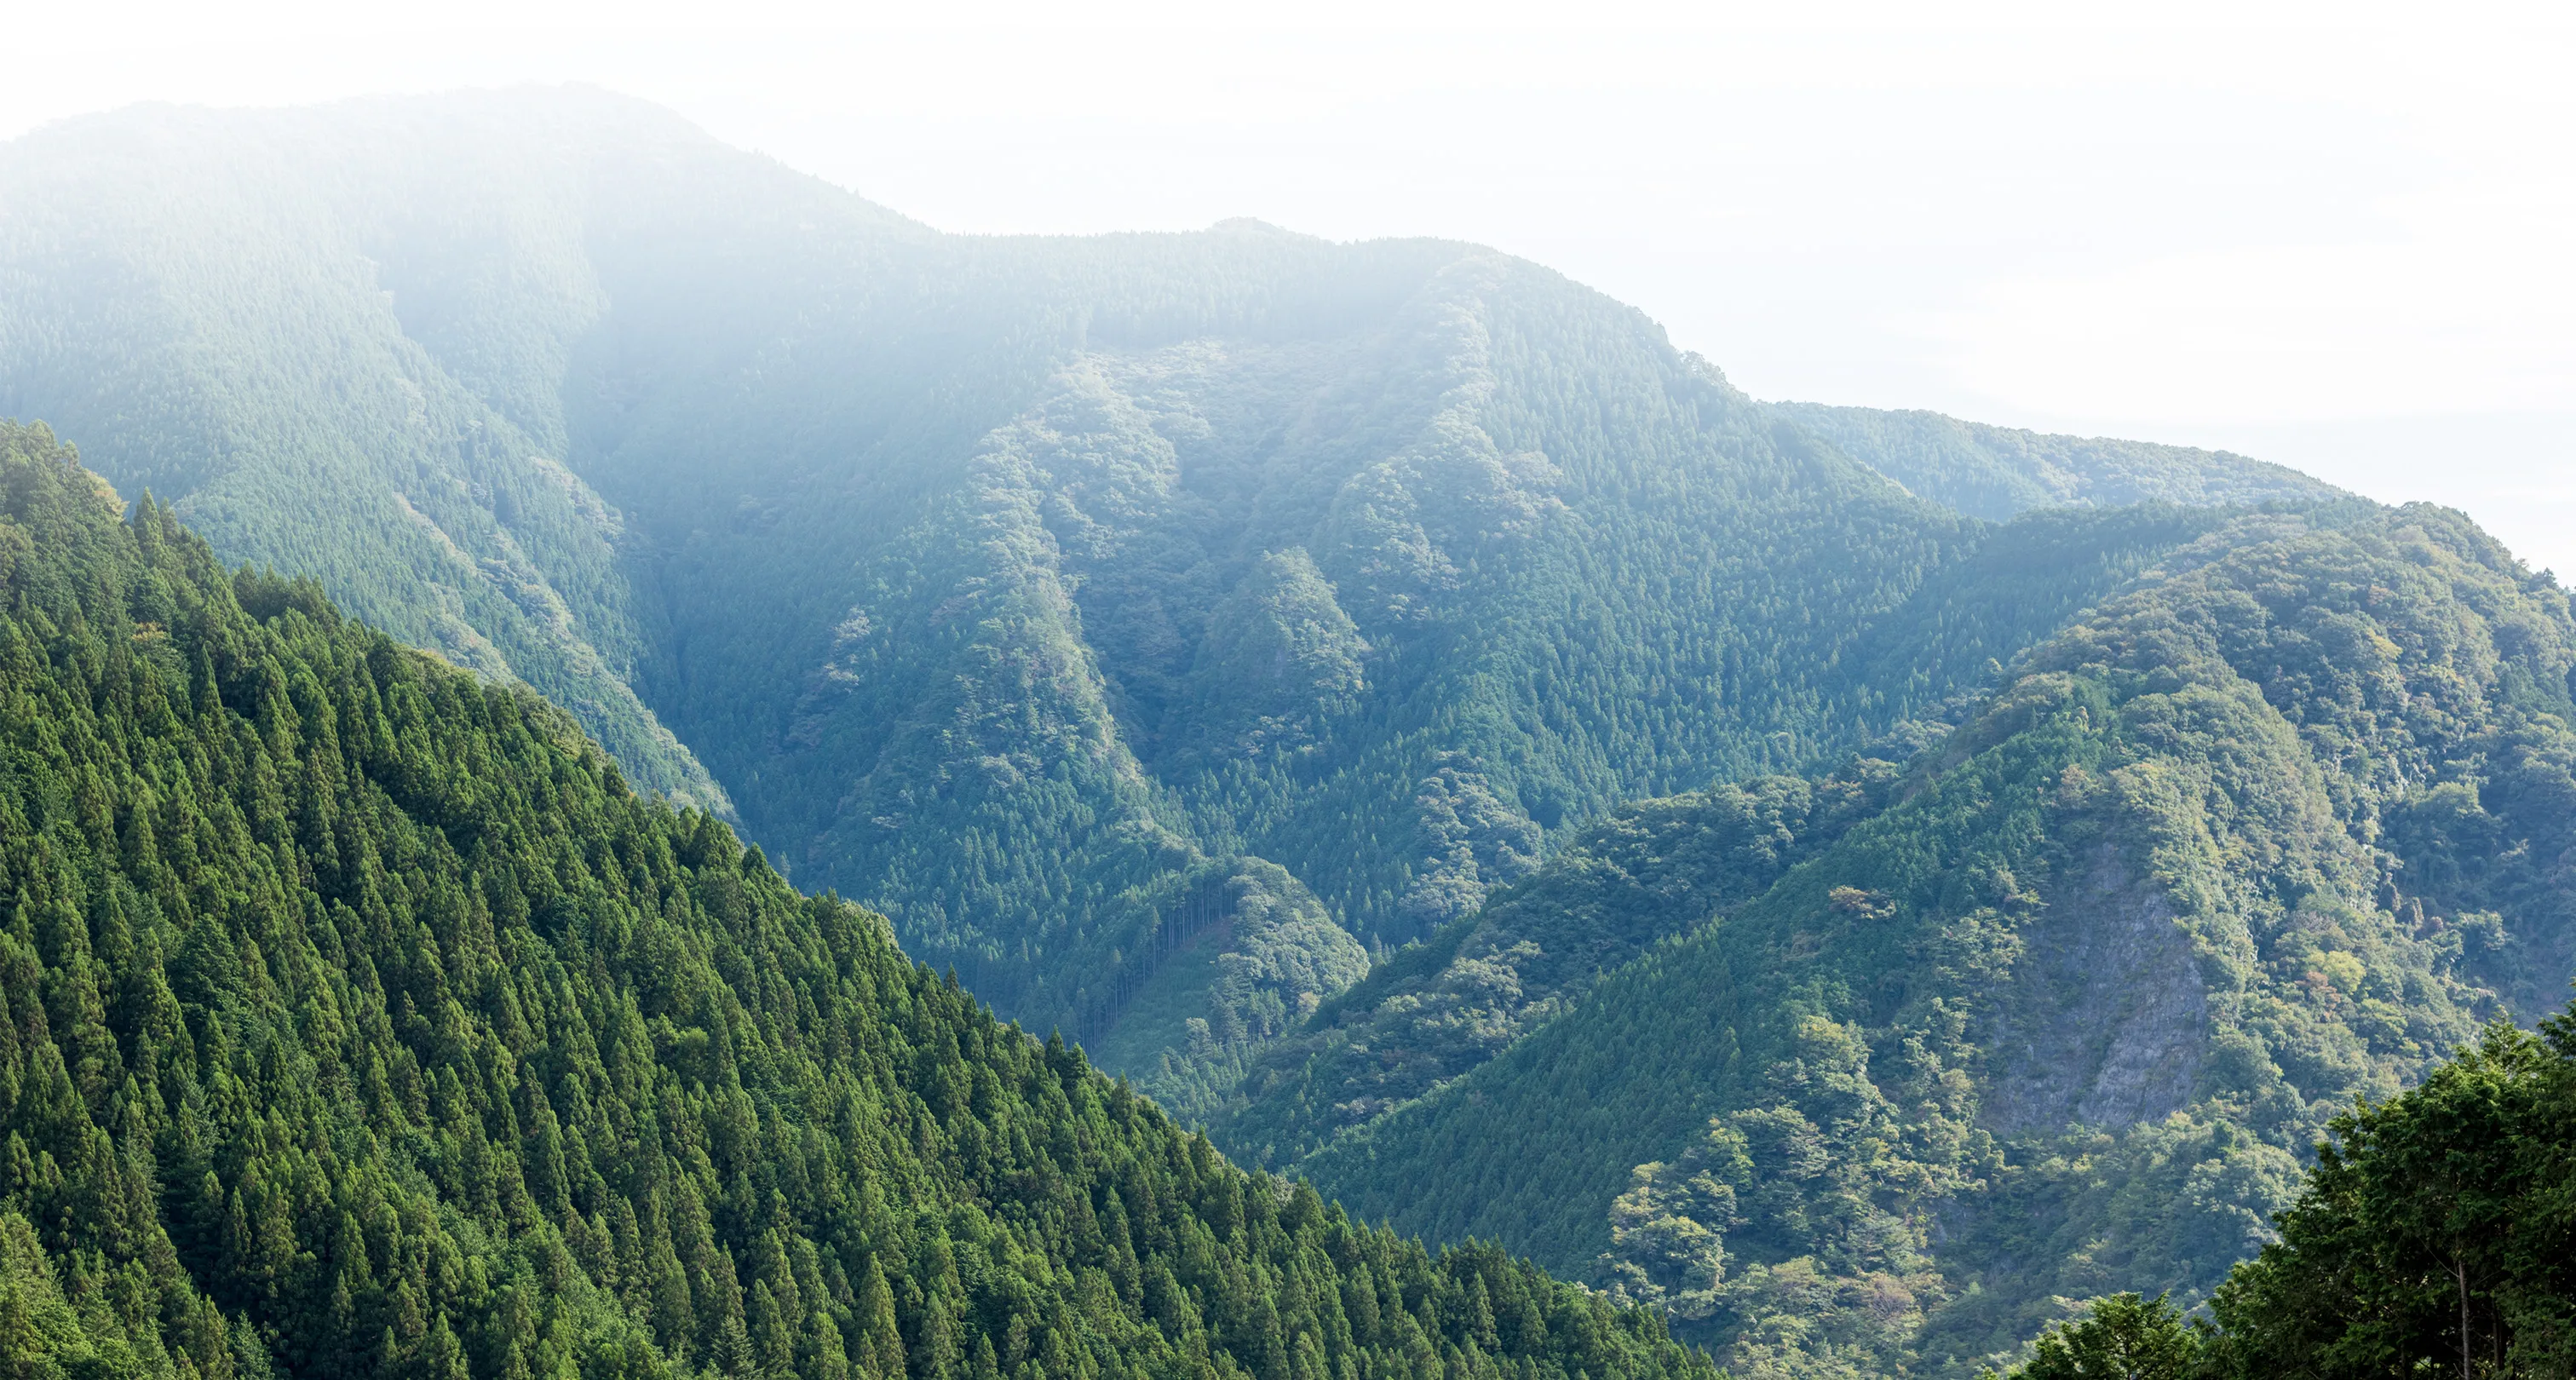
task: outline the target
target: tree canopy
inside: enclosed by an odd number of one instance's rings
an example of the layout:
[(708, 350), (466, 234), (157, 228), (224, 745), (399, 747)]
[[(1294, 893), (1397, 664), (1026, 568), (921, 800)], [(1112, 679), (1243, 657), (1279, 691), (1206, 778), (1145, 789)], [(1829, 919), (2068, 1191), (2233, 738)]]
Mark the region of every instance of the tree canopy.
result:
[[(517, 90), (248, 114), (153, 108), (63, 124), (0, 148), (13, 213), (0, 229), (0, 411), (52, 421), (124, 492), (157, 491), (225, 557), (315, 578), (354, 615), (484, 674), (523, 681), (577, 716), (637, 784), (737, 821), (800, 884), (835, 887), (890, 916), (906, 946), (1032, 1027), (1061, 1023), (1173, 1106), (1212, 1115), (1269, 1042), (1357, 974), (1357, 959), (1461, 920), (1574, 829), (1629, 801), (1833, 761), (1920, 728), (2061, 622), (2206, 524), (2176, 508), (1992, 525), (2058, 493), (2025, 482), (1997, 505), (1900, 462), (1904, 419), (1832, 433), (1747, 398), (1638, 312), (1530, 262), (1454, 241), (1329, 242), (1243, 221), (1188, 235), (946, 236), (605, 92)], [(2014, 464), (2106, 499), (2314, 500), (2321, 488), (2232, 456), (2055, 438)], [(1323, 924), (1199, 916), (1195, 877), (1289, 878), (1245, 889)], [(1224, 975), (1257, 970), (1279, 1019)]]
[(2412, 1089), (2336, 1116), (2298, 1199), (2278, 1218), (2279, 1238), (2232, 1272), (2211, 1298), (2208, 1316), (2189, 1320), (2170, 1300), (2123, 1293), (2094, 1301), (2084, 1316), (2043, 1333), (2010, 1380), (2264, 1380), (2268, 1377), (2556, 1377), (2576, 1369), (2576, 1078), (2576, 1018), (2562, 1013), (2533, 1033), (2499, 1022)]
[(1706, 1357), (1667, 1341), (1661, 1317), (1563, 1285), (1490, 1245), (1440, 1251), (1355, 1222), (1304, 1186), (1244, 1172), (1059, 1040), (1037, 1041), (899, 951), (883, 918), (831, 895), (800, 895), (717, 819), (638, 792), (570, 719), (521, 688), (477, 679), (343, 617), (313, 583), (224, 567), (156, 501), (124, 505), (42, 428), (0, 427), (0, 1203), (0, 1360), (12, 1375), (246, 1380), (305, 1373), (429, 1380), (690, 1376), (1033, 1376), (1714, 1375)]
[[(2532, 1020), (2562, 999), (2576, 962), (2576, 711), (2568, 695), (2576, 638), (2564, 591), (2519, 566), (2455, 513), (2357, 507), (2233, 520), (2038, 646), (1975, 716), (1872, 792), (1830, 779), (1730, 789), (1626, 810), (1490, 905), (1479, 926), (1393, 962), (1285, 1046), (1249, 1106), (1219, 1128), (1354, 1207), (1439, 1239), (1492, 1238), (1670, 1312), (1741, 1374), (1966, 1373), (2013, 1348), (2067, 1300), (2127, 1291), (2199, 1301), (2268, 1240), (2329, 1120), (2361, 1099), (2394, 1098), (2496, 1015)], [(1848, 799), (1857, 821), (1783, 805)], [(1584, 969), (1585, 940), (1600, 941), (1605, 970)]]

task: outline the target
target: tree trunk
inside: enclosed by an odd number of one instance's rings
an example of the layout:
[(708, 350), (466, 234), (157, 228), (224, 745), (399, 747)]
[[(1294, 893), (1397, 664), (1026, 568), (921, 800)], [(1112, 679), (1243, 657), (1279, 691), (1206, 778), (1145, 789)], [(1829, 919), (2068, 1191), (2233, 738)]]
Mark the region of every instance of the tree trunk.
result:
[(2471, 1357), (2470, 1308), (2464, 1257), (2455, 1254), (2454, 1269), (2458, 1287), (2460, 1307), (2460, 1347), (2462, 1366), (2462, 1380), (2471, 1380)]

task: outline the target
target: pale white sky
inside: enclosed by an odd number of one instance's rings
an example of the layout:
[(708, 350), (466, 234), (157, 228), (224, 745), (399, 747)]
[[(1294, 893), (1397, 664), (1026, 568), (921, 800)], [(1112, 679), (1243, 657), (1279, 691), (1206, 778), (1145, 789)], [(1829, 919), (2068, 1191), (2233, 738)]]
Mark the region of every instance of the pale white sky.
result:
[(1984, 420), (2229, 446), (2293, 464), (2385, 499), (2430, 498), (2465, 507), (2534, 562), (2576, 575), (2576, 22), (2561, 5), (1741, 5), (1436, 3), (859, 5), (508, 0), (402, 5), (106, 2), (10, 14), (14, 59), (0, 90), (0, 138), (55, 118), (151, 98), (234, 106), (535, 80), (585, 80), (668, 104), (712, 130), (945, 229), (1009, 232), (1199, 227), (1240, 214), (1335, 238), (1424, 233), (1480, 241), (1530, 256), (1642, 307), (1758, 396), (1940, 409)]

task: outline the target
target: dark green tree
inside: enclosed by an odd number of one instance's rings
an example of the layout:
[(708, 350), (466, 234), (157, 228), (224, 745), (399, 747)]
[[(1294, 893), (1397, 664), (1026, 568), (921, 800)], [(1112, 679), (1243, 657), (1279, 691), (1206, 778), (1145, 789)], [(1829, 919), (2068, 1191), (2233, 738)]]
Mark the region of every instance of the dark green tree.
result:
[(0, 425), (0, 1365), (30, 1380), (266, 1380), (276, 1371), (382, 1380), (889, 1380), (902, 1375), (1235, 1375), (1714, 1376), (1707, 1357), (1669, 1341), (1659, 1316), (1584, 1293), (1488, 1245), (1440, 1252), (1355, 1222), (1302, 1185), (1247, 1174), (1058, 1039), (1037, 1041), (898, 949), (883, 918), (831, 895), (801, 895), (717, 819), (638, 792), (570, 719), (521, 688), (480, 680), (342, 617), (313, 583), (227, 570), (158, 503), (124, 504), (42, 429)]
[(2499, 1024), (2408, 1092), (2336, 1117), (2302, 1196), (2280, 1219), (2280, 1241), (2235, 1271), (2213, 1300), (2225, 1370), (2239, 1376), (2559, 1376), (2576, 1364), (2576, 1022), (2560, 1015), (2536, 1035)]
[(2086, 1316), (2053, 1329), (2036, 1340), (2030, 1360), (2010, 1371), (2010, 1380), (2192, 1380), (2202, 1364), (2203, 1336), (2187, 1322), (2181, 1310), (2163, 1296), (2148, 1299), (2130, 1292), (2094, 1300)]

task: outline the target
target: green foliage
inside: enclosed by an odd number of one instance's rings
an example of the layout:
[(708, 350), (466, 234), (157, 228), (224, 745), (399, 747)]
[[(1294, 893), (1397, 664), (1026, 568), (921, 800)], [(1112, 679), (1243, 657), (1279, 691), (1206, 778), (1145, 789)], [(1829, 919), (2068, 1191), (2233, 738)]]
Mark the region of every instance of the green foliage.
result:
[(2173, 1304), (2127, 1294), (2096, 1300), (2084, 1315), (2040, 1336), (2010, 1380), (2141, 1377), (2163, 1380), (2255, 1380), (2282, 1375), (2520, 1377), (2564, 1376), (2576, 1358), (2576, 1085), (2576, 1020), (2564, 1014), (2543, 1022), (2538, 1037), (2501, 1021), (2429, 1073), (2419, 1085), (2384, 1101), (2366, 1101), (2331, 1120), (2315, 1166), (2258, 1257), (2237, 1266), (2211, 1298), (2210, 1317), (2188, 1326)]
[[(1059, 239), (946, 237), (600, 92), (523, 91), (245, 115), (149, 110), (54, 127), (0, 153), (16, 214), (0, 234), (0, 409), (73, 428), (111, 479), (171, 496), (226, 557), (313, 576), (361, 617), (488, 675), (520, 678), (575, 712), (641, 786), (739, 816), (793, 876), (876, 904), (910, 946), (1016, 1017), (1092, 1030), (1103, 992), (1135, 997), (1137, 899), (1202, 867), (1263, 858), (1286, 869), (1355, 944), (1394, 948), (1459, 919), (1535, 866), (1550, 837), (1630, 801), (1915, 741), (2022, 650), (2208, 520), (2170, 511), (1992, 526), (1913, 497), (1737, 392), (1637, 313), (1533, 265), (1469, 245), (1415, 240), (1338, 245), (1239, 222), (1198, 234)], [(1119, 1040), (1118, 1065), (1211, 1109), (1248, 1049)], [(2190, 471), (2190, 498), (2272, 496), (2241, 462), (2137, 452), (2120, 472)], [(2073, 475), (2117, 448), (2052, 460)]]
[(1894, 767), (1864, 758), (1849, 774), (1816, 781), (1775, 775), (1621, 808), (1580, 832), (1539, 872), (1497, 894), (1472, 916), (1454, 922), (1422, 944), (1401, 951), (1320, 1010), (1304, 1031), (1267, 1053), (1239, 1087), (1240, 1109), (1213, 1132), (1231, 1150), (1272, 1162), (1289, 1162), (1359, 1125), (1415, 1102), (1572, 1007), (1600, 976), (1660, 942), (1756, 897), (1786, 871), (1883, 806), (1896, 780)]
[(116, 1308), (104, 1281), (75, 1275), (75, 1290), (84, 1306), (74, 1306), (31, 1224), (16, 1212), (0, 1212), (0, 1372), (19, 1380), (107, 1380), (188, 1372), (203, 1374), (183, 1349), (175, 1357), (164, 1347), (154, 1318), (130, 1320)]
[(1192, 673), (1197, 699), (1211, 706), (1211, 715), (1190, 726), (1196, 740), (1185, 749), (1205, 759), (1263, 759), (1282, 752), (1312, 751), (1330, 721), (1354, 711), (1365, 688), (1365, 660), (1371, 650), (1307, 551), (1296, 547), (1257, 559), (1233, 592), (1212, 614)]
[[(1856, 1030), (1812, 1015), (1796, 1024), (1790, 1056), (1770, 1069), (1765, 1092), (1781, 1100), (1712, 1120), (1707, 1133), (1675, 1162), (1640, 1165), (1610, 1211), (1611, 1248), (1605, 1259), (1614, 1298), (1658, 1304), (1686, 1321), (1722, 1317), (1745, 1320), (1732, 1345), (1737, 1368), (1750, 1375), (1875, 1373), (1922, 1326), (1924, 1309), (1943, 1302), (1948, 1288), (1932, 1261), (1929, 1215), (1913, 1210), (1920, 1202), (1949, 1197), (1960, 1188), (1958, 1163), (1909, 1144), (1903, 1115), (1871, 1079), (1869, 1049)], [(1727, 1270), (1729, 1241), (1737, 1245), (1738, 1266)]]
[[(370, 150), (269, 117), (228, 122), (207, 112), (161, 107), (60, 127), (0, 152), (15, 214), (0, 232), (0, 260), (15, 286), (0, 299), (0, 417), (42, 417), (86, 442), (93, 463), (128, 494), (159, 493), (228, 559), (317, 578), (342, 605), (409, 642), (490, 677), (520, 680), (577, 714), (639, 782), (689, 804), (730, 812), (726, 794), (631, 687), (654, 617), (625, 569), (626, 519), (569, 468), (560, 418), (522, 405), (538, 370), (561, 367), (572, 334), (601, 310), (596, 288), (561, 264), (560, 217), (525, 213), (488, 179), (443, 180), (425, 150)], [(405, 238), (488, 231), (522, 261), (506, 272), (393, 253)]]
[(1122, 939), (1127, 948), (1082, 964), (1086, 970), (1109, 972), (1110, 990), (1100, 993), (1080, 1024), (1084, 1045), (1107, 1067), (1138, 1070), (1138, 1086), (1184, 1123), (1203, 1120), (1233, 1092), (1252, 1057), (1316, 1011), (1323, 994), (1346, 989), (1368, 971), (1367, 955), (1283, 868), (1256, 859), (1240, 859), (1169, 878), (1135, 900), (1148, 922)]
[(2204, 1335), (2186, 1323), (2182, 1311), (2162, 1295), (2149, 1300), (2132, 1292), (2096, 1299), (2084, 1317), (2052, 1329), (2036, 1340), (2030, 1359), (2010, 1372), (2011, 1380), (2190, 1380), (2202, 1371)]
[(1777, 403), (1771, 410), (1909, 489), (1968, 514), (2001, 520), (2033, 508), (2064, 505), (2113, 506), (2157, 501), (2194, 504), (2312, 502), (2340, 496), (2339, 491), (2302, 473), (2230, 453), (2111, 439), (2051, 435), (1968, 422), (1925, 411), (1893, 411), (1804, 403)]
[[(2534, 1013), (2576, 965), (2576, 656), (2564, 596), (2451, 513), (2370, 508), (2238, 457), (1749, 400), (1634, 312), (1527, 263), (1450, 242), (1325, 243), (1242, 222), (1194, 235), (992, 240), (943, 236), (598, 93), (519, 93), (266, 114), (147, 111), (53, 128), (1, 153), (0, 409), (77, 424), (113, 477), (170, 495), (225, 556), (291, 572), (228, 577), (152, 502), (123, 524), (26, 431), (0, 564), (13, 592), (12, 1002), (33, 1129), (0, 1181), (49, 1263), (14, 1287), (59, 1366), (436, 1372), (1106, 1368), (1414, 1369), (1594, 1324), (1548, 1365), (1677, 1365), (1644, 1320), (1545, 1286), (1483, 1247), (1434, 1261), (1230, 1171), (1071, 1055), (1034, 1048), (896, 957), (870, 912), (796, 894), (703, 811), (740, 816), (794, 874), (874, 901), (907, 943), (1034, 1028), (1058, 1025), (1231, 1144), (1443, 1239), (1493, 1239), (1651, 1302), (1751, 1375), (1964, 1370), (2086, 1298), (2126, 1289), (2196, 1298), (2264, 1240), (2330, 1110), (2394, 1094), (2492, 1012)], [(342, 621), (325, 595), (492, 681), (460, 679)], [(609, 764), (512, 680), (553, 695), (617, 755)]]
[[(2298, 1157), (2355, 1097), (2391, 1098), (2524, 990), (2566, 982), (2563, 883), (2575, 630), (2564, 596), (2452, 513), (2358, 508), (2243, 518), (2182, 549), (2032, 655), (1976, 719), (1924, 755), (1885, 811), (1852, 826), (1746, 903), (1719, 909), (1693, 897), (1644, 933), (1672, 934), (1456, 1079), (1289, 1162), (1356, 1208), (1440, 1238), (1489, 1237), (1664, 1304), (1743, 1373), (1965, 1372), (2057, 1316), (2057, 1300), (2131, 1291), (2201, 1297), (2269, 1237), (2268, 1222), (2296, 1193)], [(2501, 885), (2446, 871), (2415, 835), (2384, 824), (2429, 802), (2494, 839)]]
[(2279, 1219), (2279, 1240), (2232, 1274), (2212, 1301), (2221, 1334), (2213, 1346), (2214, 1371), (2227, 1376), (2328, 1375), (2560, 1376), (2576, 1365), (2576, 1022), (2564, 1015), (2544, 1024), (2545, 1040), (2500, 1023), (2404, 1094), (2337, 1116), (2299, 1200)]
[(0, 1161), (0, 1350), (16, 1374), (260, 1380), (274, 1372), (455, 1380), (533, 1377), (1032, 1375), (1713, 1375), (1707, 1359), (1668, 1342), (1660, 1319), (1560, 1284), (1489, 1245), (1441, 1252), (1354, 1223), (1304, 1186), (1245, 1174), (1057, 1040), (1040, 1045), (898, 951), (883, 919), (835, 897), (800, 895), (717, 820), (638, 793), (568, 718), (521, 690), (465, 676), (340, 616), (314, 584), (224, 569), (161, 505), (122, 506), (41, 429), (0, 429)]

